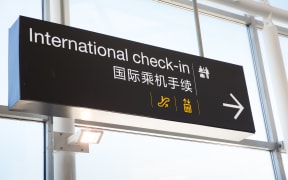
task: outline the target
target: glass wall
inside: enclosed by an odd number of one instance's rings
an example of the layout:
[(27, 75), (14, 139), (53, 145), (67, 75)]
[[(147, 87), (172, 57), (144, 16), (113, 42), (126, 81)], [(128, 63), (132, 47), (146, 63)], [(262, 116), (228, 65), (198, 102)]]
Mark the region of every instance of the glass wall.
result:
[(281, 9), (288, 10), (288, 1), (286, 0), (269, 0), (269, 4), (274, 7), (276, 7)]
[(281, 155), (282, 157), (284, 168), (286, 175), (288, 174), (288, 162), (287, 153), (282, 153)]
[[(39, 180), (44, 179), (44, 138), (43, 123), (11, 119), (1, 118), (0, 114), (0, 138), (1, 142), (0, 165), (0, 179), (11, 180), (27, 179), (32, 180)], [(8, 106), (8, 33), (9, 29), (19, 16), (20, 15), (41, 19), (42, 13), (42, 5), (40, 0), (30, 0), (26, 1), (18, 0), (0, 0), (0, 16), (1, 18), (0, 35), (0, 105)]]
[(0, 118), (0, 126), (1, 148), (0, 158), (1, 160), (0, 167), (1, 171), (0, 175), (0, 179), (7, 180), (17, 180), (21, 179), (38, 180), (44, 179), (44, 138), (43, 123), (37, 122), (32, 122), (20, 120), (16, 120)]
[(99, 145), (90, 145), (90, 154), (80, 153), (76, 155), (77, 179), (93, 180), (98, 179), (121, 180), (189, 180), (193, 179), (202, 180), (218, 179), (225, 180), (244, 180), (249, 179), (274, 180), (273, 168), (271, 162), (269, 152), (265, 151), (255, 150), (218, 145), (199, 143), (189, 141), (177, 140), (138, 135), (107, 131), (105, 131)]
[[(256, 130), (256, 134), (250, 137), (250, 139), (261, 140), (267, 140), (264, 123), (259, 96), (254, 68), (247, 31), (247, 27), (243, 24), (239, 24), (234, 22), (228, 21), (214, 17), (205, 15), (199, 15), (201, 28), (204, 52), (204, 56), (213, 59), (234, 64), (240, 65), (243, 67), (249, 96), (250, 104), (252, 110), (253, 118)], [(227, 78), (229, 78), (229, 74), (227, 74)]]
[(84, 1), (70, 0), (70, 18), (71, 26), (74, 26), (88, 30), (134, 41), (169, 49), (177, 50), (178, 51), (193, 54), (197, 54), (198, 52), (193, 12), (173, 7), (168, 5), (147, 0), (125, 0), (121, 1), (109, 0), (102, 1), (86, 0)]
[[(100, 144), (90, 146), (90, 153), (76, 153), (76, 171), (77, 179), (132, 180), (187, 180), (194, 179), (201, 180), (214, 179), (229, 180), (256, 179), (267, 180), (276, 179), (274, 162), (271, 151), (267, 150), (225, 145), (221, 140), (213, 142), (205, 143), (199, 138), (199, 142), (112, 131), (105, 130)], [(198, 55), (198, 46), (193, 11), (150, 0), (81, 0), (70, 0), (70, 25), (79, 28), (147, 44), (191, 54)], [(249, 137), (249, 142), (256, 146), (259, 144), (272, 145), (267, 139), (254, 67), (246, 24), (241, 24), (205, 14), (199, 14), (204, 53), (205, 57), (243, 66), (256, 130), (256, 134)], [(21, 179), (37, 180), (44, 179), (44, 127), (42, 122), (37, 122), (2, 118), (0, 113), (1, 160), (0, 169), (0, 179), (16, 180)], [(22, 1), (18, 0), (11, 1), (7, 0), (0, 0), (0, 15), (2, 19), (0, 29), (0, 106), (7, 106), (8, 98), (8, 29), (20, 15), (41, 19), (43, 1), (37, 0)], [(288, 50), (288, 40), (287, 36), (279, 35), (282, 50), (286, 68), (288, 71)], [(216, 8), (236, 14), (234, 18), (246, 14), (220, 5), (215, 6), (206, 0), (199, 0), (200, 3)], [(287, 9), (284, 1), (269, 0), (272, 6)], [(263, 59), (267, 60), (263, 45), (262, 31), (258, 30)], [(283, 139), (281, 127), (275, 114), (276, 127), (279, 140)], [(282, 153), (284, 167), (287, 174), (287, 153)], [(268, 83), (272, 80), (267, 75)], [(277, 107), (274, 101), (271, 105)], [(260, 4), (263, 0), (257, 0)]]
[(281, 45), (283, 60), (284, 58), (285, 67), (287, 76), (288, 78), (288, 72), (287, 74), (288, 70), (288, 50), (287, 52), (288, 46), (288, 34), (287, 36), (281, 35), (279, 35), (280, 47)]
[(17, 0), (9, 1), (11, 0), (1, 0), (0, 3), (1, 10), (0, 11), (1, 22), (0, 31), (0, 70), (1, 74), (0, 79), (0, 105), (8, 105), (8, 33), (9, 29), (19, 16), (20, 15), (41, 19), (42, 13), (42, 6), (41, 1), (37, 0), (31, 0), (27, 1)]
[[(82, 28), (135, 41), (183, 52), (198, 55), (198, 49), (195, 29), (193, 12), (171, 6), (161, 3), (145, 0), (137, 1), (127, 0), (119, 2), (111, 0), (107, 1), (89, 1), (91, 0), (82, 1), (70, 0), (70, 17), (71, 25)], [(243, 66), (247, 85), (250, 98), (250, 103), (252, 108), (253, 117), (256, 128), (256, 134), (250, 137), (250, 139), (263, 140), (267, 140), (265, 130), (264, 122), (259, 98), (251, 53), (247, 31), (247, 27), (242, 24), (238, 24), (204, 15), (200, 15), (200, 21), (205, 57), (210, 58)]]
[[(93, 145), (89, 154), (77, 154), (77, 179), (129, 179), (170, 180), (179, 179), (183, 180), (196, 179), (275, 179), (269, 151), (235, 147), (225, 145), (209, 144), (160, 138), (133, 134), (105, 131), (102, 141), (99, 145)], [(79, 27), (85, 29), (131, 40), (187, 53), (198, 55), (193, 12), (154, 1), (144, 0), (135, 1), (127, 0), (119, 2), (115, 0), (103, 1), (92, 1), (88, 0), (82, 1), (70, 0), (70, 18), (71, 26)], [(200, 21), (204, 52), (205, 57), (243, 66), (252, 110), (253, 117), (256, 128), (256, 134), (248, 138), (254, 140), (267, 141), (267, 139), (259, 95), (246, 25), (233, 22), (211, 16), (200, 14)]]

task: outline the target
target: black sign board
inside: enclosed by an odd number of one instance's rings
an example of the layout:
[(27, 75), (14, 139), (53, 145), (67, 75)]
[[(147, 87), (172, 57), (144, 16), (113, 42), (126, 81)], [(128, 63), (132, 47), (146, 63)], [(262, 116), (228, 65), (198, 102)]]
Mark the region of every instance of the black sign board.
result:
[[(183, 53), (92, 32), (66, 26), (33, 19), (21, 16), (10, 29), (9, 34), (9, 109), (43, 114), (76, 118), (86, 118), (80, 115), (84, 110), (90, 113), (88, 120), (95, 118), (92, 112), (117, 113), (133, 115), (132, 126), (137, 126), (137, 117), (147, 117), (158, 123), (172, 123), (196, 127), (206, 127), (205, 132), (198, 133), (193, 128), (185, 133), (211, 137), (240, 140), (255, 132), (243, 70), (241, 66), (231, 64)], [(242, 134), (236, 138), (228, 137), (222, 131)], [(208, 131), (217, 128), (218, 135), (210, 135)], [(104, 122), (114, 124), (114, 120)]]

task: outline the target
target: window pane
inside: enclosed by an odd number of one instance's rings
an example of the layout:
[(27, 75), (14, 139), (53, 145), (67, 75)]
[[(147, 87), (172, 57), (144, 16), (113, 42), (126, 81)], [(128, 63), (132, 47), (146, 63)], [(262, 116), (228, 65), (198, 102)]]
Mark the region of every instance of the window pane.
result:
[[(90, 154), (76, 153), (76, 171), (77, 179), (141, 180), (171, 180), (179, 179), (183, 180), (198, 179), (260, 179), (269, 180), (274, 179), (274, 175), (269, 152), (249, 149), (176, 140), (124, 133), (106, 131), (99, 145), (90, 145)], [(119, 1), (115, 0), (99, 1), (86, 0), (82, 1), (70, 0), (71, 25), (84, 29), (135, 41), (193, 54), (198, 54), (195, 32), (193, 12), (177, 8), (149, 0), (129, 0)], [(250, 138), (266, 140), (266, 136), (254, 72), (247, 32), (245, 25), (236, 24), (210, 17), (201, 16), (201, 26), (206, 57), (242, 65), (244, 68), (249, 94), (253, 99), (250, 106), (254, 107), (253, 114), (257, 133)]]
[(113, 0), (98, 1), (90, 0), (79, 1), (77, 0), (70, 0), (71, 25), (81, 28), (101, 33), (148, 44), (183, 52), (197, 54), (198, 50), (194, 25), (194, 19), (193, 12), (153, 1), (147, 0), (121, 0), (123, 1)]
[(286, 153), (281, 153), (283, 163), (286, 176), (288, 175), (288, 158), (287, 160), (288, 157)]
[[(279, 37), (280, 45), (283, 57), (283, 58), (285, 65), (286, 72), (288, 72), (288, 50), (287, 52), (288, 46), (288, 36), (279, 35)], [(288, 78), (288, 73), (287, 76)]]
[[(288, 51), (287, 52), (288, 46), (288, 37), (286, 36), (279, 36), (280, 45), (282, 53), (284, 64), (285, 65), (287, 80), (288, 78)], [(280, 140), (283, 140), (283, 137), (281, 125), (279, 121), (276, 121), (277, 124), (276, 125), (278, 135)], [(276, 104), (277, 106), (277, 103)], [(287, 159), (287, 156), (286, 157)]]
[(0, 3), (1, 10), (0, 11), (1, 22), (0, 31), (0, 70), (1, 74), (0, 79), (0, 105), (8, 105), (8, 30), (19, 16), (20, 15), (31, 17), (34, 17), (40, 19), (41, 17), (41, 1), (39, 0), (29, 0), (25, 1), (21, 0), (1, 0)]
[(77, 179), (93, 180), (96, 179), (122, 180), (189, 180), (193, 179), (202, 180), (212, 179), (231, 180), (257, 179), (266, 180), (270, 180), (274, 179), (273, 169), (271, 164), (269, 152), (249, 149), (232, 147), (220, 145), (216, 145), (177, 140), (130, 134), (105, 131), (100, 144), (90, 146), (90, 154), (80, 153), (76, 154), (76, 169)]
[(44, 151), (43, 124), (38, 122), (32, 122), (15, 120), (7, 119), (0, 118), (0, 127), (1, 147), (0, 160), (1, 158), (0, 169), (1, 169), (0, 178), (2, 180), (17, 180), (21, 179), (34, 180), (39, 180), (44, 179)]
[(255, 75), (254, 68), (249, 42), (246, 26), (239, 24), (204, 15), (200, 15), (200, 20), (202, 35), (203, 42), (204, 52), (205, 57), (211, 58), (217, 60), (243, 66), (250, 102), (254, 122), (256, 130), (256, 134), (250, 137), (250, 139), (261, 140), (267, 140), (261, 106), (257, 84)]
[(270, 5), (281, 9), (288, 10), (288, 1), (286, 0), (269, 0)]

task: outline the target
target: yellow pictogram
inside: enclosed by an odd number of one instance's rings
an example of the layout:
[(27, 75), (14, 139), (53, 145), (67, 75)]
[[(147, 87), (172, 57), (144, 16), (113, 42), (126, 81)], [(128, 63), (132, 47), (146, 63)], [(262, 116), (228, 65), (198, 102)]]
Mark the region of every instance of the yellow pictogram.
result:
[(187, 113), (192, 113), (192, 107), (191, 103), (189, 99), (183, 98), (183, 104), (184, 112)]
[(167, 97), (161, 96), (161, 100), (157, 103), (158, 107), (164, 108), (168, 108), (169, 106), (169, 102), (171, 101), (169, 97)]

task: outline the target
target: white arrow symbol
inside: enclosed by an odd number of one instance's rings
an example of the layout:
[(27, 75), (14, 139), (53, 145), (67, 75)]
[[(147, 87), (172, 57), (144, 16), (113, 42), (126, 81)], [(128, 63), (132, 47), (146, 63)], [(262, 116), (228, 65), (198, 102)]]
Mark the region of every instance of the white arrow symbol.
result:
[(226, 106), (227, 107), (239, 109), (237, 113), (235, 114), (234, 119), (236, 120), (244, 109), (244, 108), (241, 104), (235, 97), (231, 92), (230, 95), (234, 100), (237, 104), (237, 105), (230, 104), (224, 103), (223, 102), (223, 106)]

